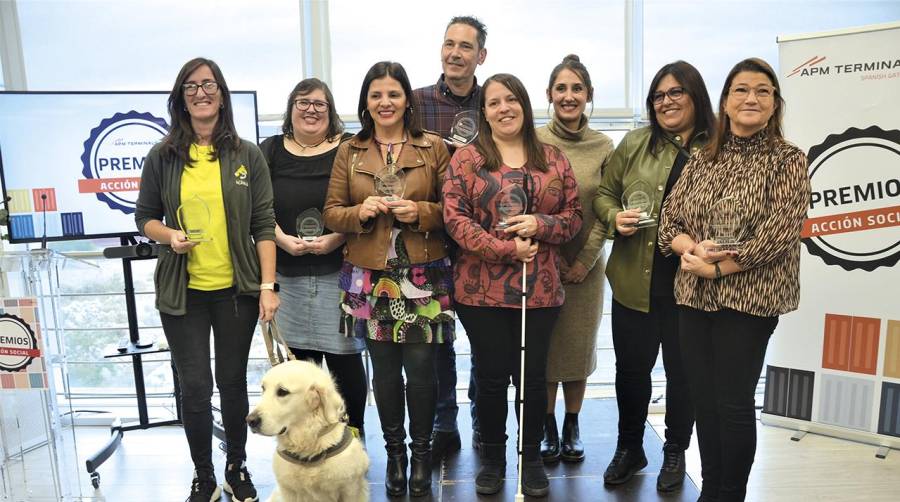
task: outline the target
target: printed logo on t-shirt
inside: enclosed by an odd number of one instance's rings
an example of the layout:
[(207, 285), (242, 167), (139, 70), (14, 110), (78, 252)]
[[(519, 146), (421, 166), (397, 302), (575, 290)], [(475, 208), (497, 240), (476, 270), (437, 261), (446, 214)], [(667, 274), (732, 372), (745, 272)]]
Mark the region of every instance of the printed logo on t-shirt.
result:
[(246, 168), (242, 163), (234, 173), (235, 178), (236, 178), (235, 182), (237, 185), (250, 186), (246, 180), (248, 174)]

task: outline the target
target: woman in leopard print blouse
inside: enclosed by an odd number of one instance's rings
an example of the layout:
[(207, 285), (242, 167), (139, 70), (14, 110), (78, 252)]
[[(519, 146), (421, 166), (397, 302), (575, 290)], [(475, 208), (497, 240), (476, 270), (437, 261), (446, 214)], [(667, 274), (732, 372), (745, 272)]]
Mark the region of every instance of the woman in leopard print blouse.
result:
[[(675, 283), (675, 296), (679, 307), (682, 356), (695, 409), (703, 478), (701, 500), (743, 500), (756, 448), (754, 397), (769, 338), (778, 323), (778, 316), (796, 309), (799, 301), (800, 232), (811, 194), (805, 154), (783, 139), (781, 124), (784, 108), (775, 71), (764, 61), (755, 58), (742, 61), (730, 71), (720, 97), (718, 131), (706, 149), (693, 157), (663, 207), (658, 243), (663, 254), (673, 253), (682, 257)], [(728, 251), (718, 246), (713, 237), (725, 235), (712, 229), (714, 215), (723, 215), (723, 207), (730, 207), (739, 220), (738, 244)]]

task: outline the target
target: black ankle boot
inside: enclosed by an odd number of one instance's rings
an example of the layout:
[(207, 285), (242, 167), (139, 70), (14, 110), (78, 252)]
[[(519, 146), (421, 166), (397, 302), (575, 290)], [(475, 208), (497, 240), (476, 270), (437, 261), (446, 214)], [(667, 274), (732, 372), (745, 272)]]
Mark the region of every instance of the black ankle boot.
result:
[(407, 490), (407, 473), (408, 459), (405, 444), (401, 443), (399, 445), (393, 444), (386, 446), (387, 452), (387, 463), (385, 479), (385, 485), (386, 491), (389, 496), (400, 496), (405, 494)]
[(419, 497), (427, 495), (431, 492), (432, 478), (432, 456), (429, 442), (427, 441), (413, 441), (411, 444), (411, 463), (409, 479), (409, 492), (411, 497)]
[(523, 446), (522, 485), (522, 492), (526, 495), (534, 497), (545, 497), (549, 492), (549, 481), (544, 469), (544, 465), (539, 452), (539, 446)]
[(551, 464), (558, 462), (560, 457), (560, 440), (557, 425), (554, 414), (547, 414), (545, 418), (544, 429), (544, 437), (541, 443), (540, 455), (544, 463)]
[(506, 444), (495, 444), (481, 443), (479, 450), (481, 458), (481, 466), (475, 479), (476, 493), (487, 495), (495, 494), (502, 489), (506, 467)]
[(580, 434), (578, 422), (578, 413), (566, 413), (563, 424), (562, 435), (561, 457), (564, 462), (579, 462), (583, 461), (585, 456), (584, 451), (583, 444), (580, 439)]

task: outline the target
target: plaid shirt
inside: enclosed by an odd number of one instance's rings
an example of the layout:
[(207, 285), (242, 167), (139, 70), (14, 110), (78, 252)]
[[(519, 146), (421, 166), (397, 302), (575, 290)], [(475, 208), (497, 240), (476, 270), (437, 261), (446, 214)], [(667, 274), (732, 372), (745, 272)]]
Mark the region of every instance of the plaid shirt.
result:
[[(463, 110), (473, 110), (478, 112), (478, 103), (480, 98), (481, 88), (475, 79), (471, 92), (464, 99), (457, 99), (446, 84), (443, 73), (436, 84), (416, 89), (413, 92), (415, 107), (422, 121), (424, 128), (439, 134), (448, 139), (455, 115)], [(451, 156), (454, 148), (448, 146)]]

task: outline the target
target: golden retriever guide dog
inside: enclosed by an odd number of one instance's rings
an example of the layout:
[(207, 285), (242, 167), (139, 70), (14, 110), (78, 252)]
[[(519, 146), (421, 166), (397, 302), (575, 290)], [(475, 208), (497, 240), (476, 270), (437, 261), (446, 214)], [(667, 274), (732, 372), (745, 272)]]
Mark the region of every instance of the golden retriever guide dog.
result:
[(277, 485), (268, 502), (363, 502), (369, 500), (369, 489), (366, 475), (369, 465), (369, 459), (359, 440), (352, 435), (351, 430), (342, 420), (345, 405), (329, 373), (308, 361), (287, 361), (272, 368), (265, 375), (262, 382), (262, 398), (246, 420), (253, 432), (276, 438), (277, 446), (273, 459), (273, 468)]

